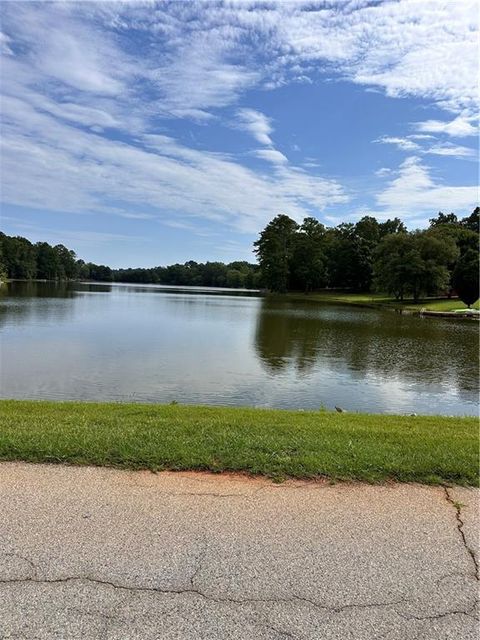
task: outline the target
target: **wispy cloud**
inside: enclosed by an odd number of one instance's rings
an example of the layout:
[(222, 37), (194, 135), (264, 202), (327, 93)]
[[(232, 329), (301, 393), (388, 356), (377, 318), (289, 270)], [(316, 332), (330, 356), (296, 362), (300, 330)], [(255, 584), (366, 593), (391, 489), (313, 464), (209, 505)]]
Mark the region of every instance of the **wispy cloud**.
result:
[(414, 126), (418, 131), (430, 133), (443, 133), (453, 137), (465, 137), (478, 135), (478, 127), (473, 126), (472, 121), (473, 119), (461, 115), (450, 121), (431, 120), (415, 123)]
[[(47, 226), (26, 223), (21, 219), (13, 217), (8, 217), (8, 221), (11, 227), (21, 233), (27, 233), (32, 240), (48, 241), (53, 244), (62, 243), (72, 243), (76, 246), (81, 247), (102, 246), (113, 242), (128, 242), (132, 240), (132, 235), (123, 234), (111, 232), (105, 232), (51, 228)], [(135, 240), (139, 242), (149, 241), (149, 238), (139, 235), (135, 235)]]
[(403, 137), (398, 137), (384, 136), (374, 141), (379, 143), (395, 145), (399, 150), (409, 152), (415, 152), (421, 154), (444, 156), (448, 156), (458, 158), (475, 158), (476, 154), (474, 149), (469, 147), (459, 145), (455, 145), (449, 142), (431, 142), (436, 140), (434, 136), (428, 135), (414, 135)]
[(4, 200), (13, 204), (65, 212), (85, 211), (128, 215), (133, 207), (147, 206), (158, 214), (168, 211), (213, 220), (240, 230), (254, 232), (280, 210), (298, 219), (309, 214), (310, 208), (322, 209), (329, 204), (344, 202), (349, 198), (335, 180), (312, 178), (294, 167), (263, 176), (221, 154), (197, 150), (184, 145), (167, 136), (145, 136), (135, 144), (105, 138), (92, 132), (82, 131), (36, 110), (31, 106), (18, 100), (4, 105), (5, 124), (3, 134), (2, 165), (5, 187), (3, 193)]
[(13, 52), (9, 45), (10, 41), (11, 43), (11, 38), (4, 33), (0, 31), (0, 52), (4, 55), (13, 55)]
[(474, 149), (469, 147), (458, 145), (450, 144), (445, 142), (434, 145), (426, 149), (423, 153), (434, 155), (455, 157), (456, 158), (476, 158), (476, 153)]
[(396, 176), (376, 198), (377, 203), (383, 210), (383, 217), (393, 216), (395, 215), (403, 218), (407, 221), (414, 219), (425, 223), (432, 213), (440, 209), (447, 211), (460, 211), (473, 209), (478, 198), (478, 190), (476, 186), (449, 186), (435, 181), (430, 174), (429, 170), (418, 157), (413, 156), (406, 159), (401, 165)]
[[(147, 85), (158, 110), (178, 117), (209, 118), (211, 110), (235, 103), (242, 92), (258, 85), (274, 87), (291, 82), (314, 80), (318, 71), (345, 78), (355, 83), (379, 88), (394, 97), (411, 96), (426, 98), (464, 116), (477, 112), (478, 85), (478, 8), (475, 0), (464, 0), (454, 5), (446, 0), (406, 0), (376, 3), (366, 2), (327, 3), (300, 1), (261, 4), (248, 2), (230, 3), (151, 3), (15, 3), (15, 7), (5, 11), (5, 38), (12, 38), (9, 29), (15, 30), (20, 44), (32, 47), (31, 63), (44, 74), (79, 90), (108, 96), (127, 91), (131, 95), (137, 84)], [(130, 53), (129, 28), (145, 36), (147, 46), (133, 59)], [(465, 122), (457, 122), (449, 128), (469, 130)], [(13, 50), (15, 45), (6, 39), (7, 46)]]
[[(398, 2), (363, 2), (328, 3), (299, 1), (261, 4), (248, 2), (232, 3), (206, 3), (200, 12), (194, 3), (172, 3), (167, 11), (145, 9), (144, 23), (153, 33), (160, 33), (172, 43), (173, 54), (192, 52), (188, 59), (189, 65), (175, 68), (175, 82), (165, 84), (168, 94), (178, 88), (177, 79), (183, 78), (181, 85), (191, 87), (194, 104), (204, 82), (213, 97), (212, 83), (217, 87), (225, 77), (224, 85), (234, 99), (238, 92), (260, 81), (267, 88), (275, 88), (291, 82), (311, 81), (319, 70), (345, 78), (355, 83), (379, 88), (392, 97), (413, 96), (429, 99), (457, 113), (465, 109), (476, 112), (478, 63), (478, 8), (475, 0), (465, 0), (454, 5), (446, 0), (402, 0)], [(228, 65), (218, 77), (210, 73), (212, 60), (216, 69), (220, 63)], [(123, 10), (124, 14), (139, 11), (135, 8)], [(189, 24), (186, 32), (179, 33), (184, 24)], [(225, 104), (226, 96), (222, 95), (219, 101)], [(240, 65), (239, 59), (249, 63)]]
[(391, 169), (386, 167), (383, 167), (374, 172), (377, 177), (383, 177), (387, 176), (391, 174)]
[(283, 154), (279, 151), (275, 149), (263, 149), (252, 152), (255, 156), (273, 164), (279, 165), (283, 165), (288, 163), (288, 158)]
[[(2, 198), (8, 203), (66, 213), (90, 212), (146, 219), (150, 216), (177, 216), (188, 225), (201, 218), (244, 231), (255, 231), (281, 210), (298, 219), (348, 201), (349, 195), (339, 179), (308, 173), (319, 166), (305, 157), (302, 167), (293, 165), (274, 145), (273, 119), (244, 98), (292, 83), (342, 79), (394, 97), (415, 96), (450, 112), (445, 121), (438, 119), (415, 123), (412, 135), (382, 137), (379, 142), (392, 144), (409, 153), (469, 158), (470, 149), (427, 136), (467, 137), (475, 132), (478, 69), (477, 8), (475, 0), (453, 3), (442, 0), (375, 2), (359, 0), (344, 3), (300, 1), (296, 2), (162, 2), (4, 3), (1, 38), (3, 87)], [(389, 210), (399, 206), (403, 187), (412, 206), (470, 206), (471, 187), (446, 187), (434, 182), (418, 158), (401, 166), (399, 174), (378, 197), (378, 204)], [(251, 149), (238, 155), (218, 144), (215, 153), (187, 143), (175, 128), (177, 119), (207, 125), (218, 122), (239, 128), (264, 149)], [(265, 161), (257, 171), (248, 166), (252, 155)]]
[(273, 132), (273, 127), (271, 126), (270, 119), (262, 113), (253, 109), (247, 108), (243, 108), (236, 111), (237, 119), (231, 124), (235, 128), (242, 129), (248, 132), (261, 144), (268, 146), (273, 144), (270, 134)]
[(418, 144), (412, 140), (407, 137), (406, 138), (387, 136), (382, 136), (382, 137), (374, 141), (375, 142), (386, 144), (392, 144), (396, 146), (400, 149), (404, 151), (415, 151), (420, 148)]

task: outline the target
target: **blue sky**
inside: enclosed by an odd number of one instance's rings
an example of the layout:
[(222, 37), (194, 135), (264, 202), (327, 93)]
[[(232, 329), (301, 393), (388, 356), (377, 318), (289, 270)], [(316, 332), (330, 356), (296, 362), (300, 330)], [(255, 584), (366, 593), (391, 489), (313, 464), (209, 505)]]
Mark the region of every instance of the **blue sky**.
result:
[(266, 223), (279, 212), (299, 220), (311, 214), (329, 226), (370, 214), (382, 219), (399, 215), (410, 228), (424, 227), (438, 210), (468, 215), (478, 203), (478, 6), (476, 0), (457, 2), (434, 0), (315, 2), (196, 2), (1, 2), (2, 143), (1, 160), (3, 232), (69, 246), (85, 259), (117, 266), (149, 266), (187, 261), (252, 259), (252, 243)]

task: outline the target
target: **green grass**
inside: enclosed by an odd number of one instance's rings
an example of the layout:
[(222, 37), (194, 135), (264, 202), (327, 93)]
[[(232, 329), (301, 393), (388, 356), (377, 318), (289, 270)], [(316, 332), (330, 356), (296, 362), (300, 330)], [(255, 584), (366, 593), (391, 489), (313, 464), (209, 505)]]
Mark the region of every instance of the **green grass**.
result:
[[(407, 304), (408, 308), (415, 309), (420, 309), (424, 308), (428, 310), (437, 311), (455, 311), (459, 309), (465, 310), (469, 308), (464, 303), (457, 299), (428, 299), (415, 304), (412, 302)], [(478, 301), (472, 306), (472, 309), (480, 310), (480, 302)]]
[(235, 471), (266, 475), (275, 478), (295, 477), (300, 478), (327, 477), (336, 480), (357, 480), (375, 482), (391, 479), (404, 482), (478, 484), (479, 444), (477, 420), (473, 418), (417, 417), (299, 411), (159, 405), (36, 402), (0, 400), (0, 460), (102, 465), (129, 468), (185, 470)]
[[(296, 293), (287, 294), (289, 298), (297, 300), (306, 300), (364, 306), (373, 306), (403, 309), (413, 311), (419, 311), (423, 309), (435, 311), (453, 311), (459, 309), (467, 309), (467, 305), (457, 298), (450, 299), (446, 298), (429, 298), (423, 299), (416, 303), (411, 300), (405, 300), (401, 302), (384, 294), (366, 293), (358, 293), (326, 292), (316, 292), (308, 295)], [(472, 307), (473, 309), (480, 310), (480, 299)]]

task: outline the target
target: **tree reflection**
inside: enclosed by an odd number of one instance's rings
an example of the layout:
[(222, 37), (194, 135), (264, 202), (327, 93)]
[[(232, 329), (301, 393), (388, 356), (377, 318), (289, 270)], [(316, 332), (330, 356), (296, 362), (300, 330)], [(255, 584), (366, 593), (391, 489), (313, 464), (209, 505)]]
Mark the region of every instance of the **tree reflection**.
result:
[(34, 319), (38, 321), (48, 321), (63, 322), (75, 316), (75, 307), (74, 300), (84, 293), (95, 292), (110, 292), (113, 287), (109, 285), (59, 281), (55, 282), (31, 281), (12, 281), (0, 286), (0, 328), (8, 325), (27, 323)]
[(385, 311), (326, 305), (310, 302), (292, 302), (276, 298), (265, 298), (260, 306), (256, 329), (256, 352), (264, 367), (272, 374), (286, 373), (291, 368), (300, 376), (306, 376), (323, 367), (356, 376), (375, 375), (386, 378), (390, 376), (401, 377), (408, 383), (433, 383), (470, 392), (478, 390), (478, 330), (474, 322), (404, 316)]

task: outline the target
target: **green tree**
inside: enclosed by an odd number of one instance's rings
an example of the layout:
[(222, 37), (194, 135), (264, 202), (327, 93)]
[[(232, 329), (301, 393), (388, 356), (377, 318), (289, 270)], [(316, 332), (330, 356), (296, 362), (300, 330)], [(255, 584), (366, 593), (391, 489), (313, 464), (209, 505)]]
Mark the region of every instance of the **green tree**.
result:
[(234, 269), (228, 269), (226, 277), (226, 286), (230, 288), (244, 288), (245, 286), (246, 274), (240, 270)]
[(452, 284), (460, 299), (469, 307), (479, 299), (479, 256), (478, 251), (469, 248), (460, 256), (456, 264), (452, 277)]
[(414, 237), (422, 263), (420, 270), (412, 280), (412, 292), (416, 301), (421, 294), (426, 294), (431, 295), (448, 291), (450, 283), (450, 265), (454, 264), (458, 256), (459, 251), (454, 240), (447, 238), (441, 238), (427, 231), (425, 232), (415, 232)]
[(357, 291), (368, 291), (372, 285), (374, 254), (382, 233), (382, 228), (375, 218), (369, 216), (365, 216), (355, 224), (349, 223), (343, 223), (327, 232), (328, 280), (329, 286), (337, 288), (347, 288)]
[(458, 224), (458, 220), (457, 216), (453, 213), (447, 214), (442, 213), (444, 212), (439, 212), (436, 218), (432, 218), (428, 221), (430, 222), (430, 227), (436, 227), (442, 225), (448, 224), (450, 225), (454, 225)]
[(353, 288), (356, 279), (354, 263), (353, 250), (354, 225), (350, 223), (343, 223), (335, 227), (327, 230), (325, 240), (325, 249), (327, 261), (327, 278), (328, 286), (334, 288)]
[(462, 226), (478, 234), (480, 231), (480, 208), (478, 205), (474, 210), (471, 215), (462, 219), (460, 223)]
[(76, 256), (74, 251), (67, 248), (64, 245), (60, 244), (53, 247), (53, 249), (57, 258), (59, 268), (57, 277), (71, 279), (77, 278), (77, 271)]
[(403, 233), (407, 232), (407, 228), (404, 224), (399, 218), (395, 217), (394, 219), (387, 219), (384, 223), (379, 223), (379, 232), (380, 238), (388, 234), (399, 233)]
[(403, 300), (409, 286), (409, 264), (418, 258), (415, 254), (414, 242), (413, 237), (407, 233), (399, 233), (384, 236), (377, 247), (374, 265), (374, 280), (376, 289), (394, 295), (397, 300)]
[(372, 286), (374, 257), (375, 250), (380, 240), (381, 234), (381, 227), (375, 218), (370, 216), (365, 216), (356, 223), (354, 230), (353, 245), (354, 272), (353, 285), (356, 290), (363, 291), (369, 291)]
[(220, 262), (207, 262), (203, 265), (202, 282), (202, 286), (225, 287), (227, 282), (227, 269), (226, 265)]
[(420, 295), (437, 293), (448, 288), (450, 276), (448, 268), (448, 264), (455, 260), (458, 250), (453, 240), (449, 238), (442, 238), (429, 232), (399, 233), (385, 236), (380, 242), (376, 251), (374, 271), (375, 284), (377, 289), (392, 294), (398, 299), (403, 300), (406, 294), (411, 294), (414, 300), (418, 301)]
[(326, 257), (324, 251), (323, 242), (325, 235), (325, 227), (319, 221), (312, 217), (304, 218), (303, 223), (296, 233), (292, 252), (290, 269), (291, 275), (291, 283), (294, 289), (301, 289), (307, 292), (326, 285)]
[(113, 274), (111, 268), (107, 266), (103, 265), (98, 265), (90, 262), (86, 265), (89, 271), (89, 279), (97, 281), (113, 281)]
[(295, 245), (295, 235), (299, 225), (286, 215), (282, 214), (275, 217), (260, 234), (260, 238), (254, 243), (254, 251), (258, 257), (263, 279), (267, 288), (276, 292), (286, 292), (289, 288), (291, 273), (290, 273), (292, 253)]
[(37, 269), (36, 260), (36, 251), (34, 245), (28, 240), (20, 236), (13, 237), (0, 233), (0, 242), (2, 246), (3, 258), (3, 263), (9, 278), (28, 279), (35, 278)]
[(4, 263), (3, 254), (3, 246), (0, 237), (0, 284), (4, 282), (8, 279), (8, 273)]
[(35, 244), (36, 254), (37, 270), (36, 277), (42, 279), (53, 280), (60, 277), (60, 264), (59, 257), (52, 246), (45, 242), (39, 242)]

